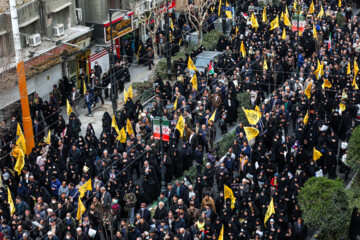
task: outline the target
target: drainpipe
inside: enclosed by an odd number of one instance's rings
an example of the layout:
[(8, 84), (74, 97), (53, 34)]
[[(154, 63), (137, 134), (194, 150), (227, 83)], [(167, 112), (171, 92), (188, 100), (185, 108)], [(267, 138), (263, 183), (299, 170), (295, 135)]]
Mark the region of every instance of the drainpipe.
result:
[(18, 17), (16, 5), (16, 0), (9, 0), (10, 6), (10, 11), (12, 28), (14, 44), (15, 52), (15, 57), (16, 63), (18, 63), (22, 60), (21, 53), (22, 48), (21, 50), (20, 34), (19, 30)]

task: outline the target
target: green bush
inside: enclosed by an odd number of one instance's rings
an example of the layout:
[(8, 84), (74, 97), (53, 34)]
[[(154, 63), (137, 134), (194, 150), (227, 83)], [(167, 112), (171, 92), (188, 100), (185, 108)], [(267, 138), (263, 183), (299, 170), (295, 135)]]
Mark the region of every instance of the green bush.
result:
[(223, 35), (224, 34), (215, 30), (212, 31), (208, 33), (203, 35), (203, 40), (202, 44), (206, 49), (206, 50), (210, 51), (214, 51), (218, 42), (219, 37)]
[(133, 91), (134, 90), (136, 90), (137, 94), (137, 96), (141, 96), (145, 91), (152, 88), (153, 87), (153, 83), (148, 80), (149, 81), (140, 82), (136, 82), (132, 84)]
[(166, 58), (161, 59), (158, 63), (158, 65), (155, 71), (157, 76), (161, 77), (163, 80), (167, 79), (167, 62)]
[(236, 138), (235, 132), (231, 132), (223, 136), (221, 141), (217, 144), (219, 147), (220, 148), (218, 152), (220, 158), (224, 156), (228, 151), (228, 150), (232, 145), (234, 141)]
[(334, 180), (323, 177), (312, 177), (304, 184), (299, 193), (298, 200), (300, 208), (303, 213), (303, 218), (305, 223), (312, 228), (321, 230), (321, 233), (319, 239), (333, 240), (340, 239), (347, 235), (347, 225), (349, 220), (350, 214), (348, 199), (345, 191), (343, 182), (338, 179)]
[(351, 167), (354, 171), (356, 171), (360, 170), (360, 126), (357, 126), (351, 134), (348, 147), (348, 152), (346, 160), (347, 165)]
[(237, 95), (237, 99), (239, 103), (237, 111), (238, 113), (238, 121), (244, 123), (242, 124), (247, 125), (249, 124), (245, 114), (242, 108), (248, 109), (252, 109), (252, 107), (250, 97), (250, 93), (248, 92), (243, 92), (238, 94)]
[(347, 195), (349, 200), (349, 208), (351, 209), (355, 207), (360, 208), (360, 174), (356, 174), (356, 175), (353, 180), (349, 189), (346, 190)]

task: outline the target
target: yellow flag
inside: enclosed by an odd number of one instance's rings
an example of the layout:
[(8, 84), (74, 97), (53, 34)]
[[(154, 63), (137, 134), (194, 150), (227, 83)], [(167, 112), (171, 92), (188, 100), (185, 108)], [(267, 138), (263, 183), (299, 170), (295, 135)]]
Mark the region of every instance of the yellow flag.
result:
[(198, 71), (191, 58), (192, 57), (189, 57), (188, 64), (188, 68), (189, 70), (193, 70)]
[(67, 109), (67, 114), (69, 117), (72, 112), (73, 114), (73, 111), (70, 104), (68, 98), (66, 103)]
[(324, 83), (322, 85), (322, 89), (329, 88), (333, 87), (332, 86), (332, 85), (328, 79), (324, 79)]
[(309, 11), (312, 15), (314, 11), (314, 4), (312, 0), (310, 7), (309, 6)]
[(262, 21), (264, 24), (267, 20), (267, 16), (266, 9), (264, 6), (262, 16)]
[(17, 129), (16, 136), (20, 136), (18, 135), (22, 134), (22, 130), (19, 123), (17, 123)]
[(174, 29), (173, 21), (171, 17), (170, 19), (170, 25), (171, 29)]
[(226, 203), (226, 199), (230, 199), (231, 201), (231, 208), (234, 209), (236, 201), (236, 199), (231, 188), (230, 188), (224, 184), (224, 200)]
[(192, 78), (190, 82), (191, 82), (193, 89), (194, 87), (197, 91), (198, 89), (198, 85), (196, 73), (195, 73)]
[(354, 58), (354, 72), (355, 76), (356, 76), (359, 70), (359, 68), (356, 60)]
[(313, 160), (316, 161), (322, 156), (321, 152), (315, 149), (315, 147), (313, 147)]
[(224, 226), (223, 224), (219, 235), (218, 240), (223, 240), (224, 238)]
[(256, 28), (256, 30), (259, 26), (258, 22), (254, 14), (255, 13), (252, 13), (251, 18), (250, 20), (252, 24), (252, 28)]
[(139, 63), (139, 57), (140, 51), (142, 47), (142, 46), (141, 44), (137, 52), (137, 60)]
[(118, 134), (119, 130), (115, 117), (115, 115), (113, 115), (111, 126), (111, 127), (115, 129)]
[(318, 40), (316, 28), (314, 24), (313, 25), (313, 35), (314, 39)]
[(23, 152), (24, 153), (26, 153), (26, 144), (25, 137), (22, 131), (21, 130), (20, 126), (18, 123), (17, 130), (15, 131), (19, 132), (19, 136), (18, 134), (15, 145), (19, 146), (20, 148)]
[(285, 27), (283, 28), (282, 39), (285, 40), (286, 40), (286, 32)]
[(178, 109), (177, 108), (177, 105), (178, 97), (177, 97), (174, 103), (174, 110)]
[(221, 10), (222, 6), (222, 0), (220, 0), (218, 11), (218, 17), (220, 17)]
[(259, 113), (261, 118), (261, 115), (262, 117), (261, 111), (258, 105), (255, 106), (255, 111)]
[(130, 86), (127, 92), (127, 97), (133, 99), (133, 95), (132, 86)]
[(352, 74), (351, 73), (351, 66), (350, 61), (348, 61), (347, 74), (348, 75)]
[(246, 52), (245, 47), (243, 41), (241, 43), (240, 50), (244, 59), (245, 55), (246, 57)]
[(261, 113), (260, 115), (257, 111), (253, 110), (248, 110), (244, 108), (243, 107), (243, 111), (244, 111), (246, 116), (248, 120), (251, 125), (256, 125), (260, 119), (261, 117)]
[(267, 210), (264, 218), (264, 224), (266, 228), (266, 223), (273, 213), (274, 214), (275, 214), (275, 210), (273, 200), (273, 198), (272, 198)]
[(303, 119), (304, 124), (307, 125), (309, 117), (308, 114), (308, 110), (304, 118)]
[(215, 122), (215, 118), (217, 109), (215, 109), (215, 110), (211, 117), (209, 118), (208, 123), (211, 121)]
[(297, 1), (294, 1), (293, 8), (293, 9), (294, 14), (297, 8)]
[(266, 70), (268, 70), (268, 67), (267, 62), (265, 56), (264, 58), (263, 69)]
[(279, 17), (278, 16), (271, 22), (271, 26), (270, 31), (279, 27)]
[(182, 137), (184, 132), (185, 124), (185, 122), (181, 114), (180, 117), (179, 117), (177, 122), (176, 129), (179, 130), (180, 134), (180, 137)]
[(280, 20), (284, 18), (284, 14), (285, 13), (281, 12)]
[(356, 81), (356, 76), (355, 74), (353, 80), (352, 85), (354, 88), (354, 89), (358, 90), (359, 89), (357, 84)]
[(51, 132), (49, 129), (47, 137), (45, 137), (44, 142), (49, 145), (51, 142)]
[(324, 14), (324, 10), (322, 6), (321, 7), (320, 11), (317, 17), (318, 18), (322, 18)]
[(286, 14), (284, 16), (284, 24), (287, 26), (291, 27), (292, 26), (291, 22)]
[(246, 134), (246, 136), (248, 140), (249, 141), (254, 138), (259, 134), (259, 130), (253, 127), (244, 127), (244, 130)]
[(78, 204), (78, 208), (77, 213), (76, 220), (80, 220), (83, 214), (86, 210), (86, 209), (80, 198), (79, 199)]
[(83, 94), (85, 95), (87, 90), (85, 81), (83, 81)]
[(235, 34), (237, 35), (239, 30), (237, 25), (236, 28), (235, 32), (236, 30)]
[(120, 142), (121, 143), (125, 143), (126, 141), (126, 133), (124, 127), (120, 130), (118, 138)]
[(338, 7), (341, 8), (341, 0), (339, 0), (338, 3)]
[(286, 5), (285, 13), (288, 18), (290, 18), (289, 12), (288, 11), (288, 7)]
[(129, 136), (133, 134), (134, 133), (133, 130), (131, 123), (128, 117), (126, 125), (126, 131)]
[(20, 175), (23, 168), (25, 164), (24, 153), (21, 149), (20, 149), (17, 159), (14, 169), (17, 173), (18, 171), (18, 175)]
[(92, 182), (90, 178), (89, 180), (84, 183), (79, 189), (80, 190), (78, 190), (80, 194), (80, 198), (83, 198), (86, 192), (86, 191), (90, 190), (88, 191), (92, 191)]
[(128, 96), (126, 91), (124, 88), (124, 102), (125, 104), (128, 98)]
[(12, 197), (10, 190), (9, 186), (8, 188), (7, 186), (8, 198), (8, 203), (10, 206), (10, 213), (11, 217), (13, 215), (15, 211), (15, 207)]
[(305, 90), (304, 94), (305, 92), (305, 94), (308, 98), (309, 100), (311, 96), (311, 94), (312, 86), (311, 81)]
[(340, 103), (339, 106), (339, 108), (342, 112), (346, 110), (346, 105), (344, 103)]

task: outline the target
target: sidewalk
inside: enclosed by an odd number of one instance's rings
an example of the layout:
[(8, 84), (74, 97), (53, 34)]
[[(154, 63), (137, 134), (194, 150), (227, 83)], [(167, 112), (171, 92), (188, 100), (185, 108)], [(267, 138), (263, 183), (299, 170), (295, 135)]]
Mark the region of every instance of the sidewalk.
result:
[[(102, 118), (103, 114), (107, 111), (111, 116), (113, 115), (111, 99), (109, 97), (104, 103), (104, 105), (101, 105), (101, 100), (97, 105), (92, 111), (92, 117), (88, 117), (88, 112), (87, 108), (83, 108), (85, 102), (81, 101), (79, 108), (79, 119), (81, 122), (81, 135), (85, 135), (86, 129), (89, 123), (91, 123), (95, 131), (96, 136), (99, 137), (102, 131)], [(129, 69), (130, 74), (131, 78), (131, 82), (125, 83), (125, 88), (126, 90), (130, 87), (132, 83), (137, 82), (142, 82), (148, 80), (151, 71), (148, 70), (148, 66), (140, 66), (132, 65)], [(124, 102), (124, 98), (123, 93), (120, 93), (118, 97), (118, 109), (122, 108)], [(65, 108), (61, 113), (64, 118), (67, 123), (68, 121), (68, 117)], [(104, 98), (104, 92), (103, 95)]]

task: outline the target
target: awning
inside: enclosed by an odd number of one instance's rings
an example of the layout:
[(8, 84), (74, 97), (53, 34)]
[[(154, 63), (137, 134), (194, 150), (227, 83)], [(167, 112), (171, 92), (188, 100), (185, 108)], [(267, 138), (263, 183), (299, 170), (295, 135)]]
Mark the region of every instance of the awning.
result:
[(19, 24), (19, 28), (21, 28), (25, 27), (38, 20), (39, 18), (40, 20), (40, 16), (38, 15), (34, 17), (27, 21), (23, 23)]
[(57, 8), (51, 11), (51, 13), (55, 13), (60, 11), (65, 8), (71, 5), (73, 3), (69, 2), (66, 2), (68, 3), (64, 4)]

